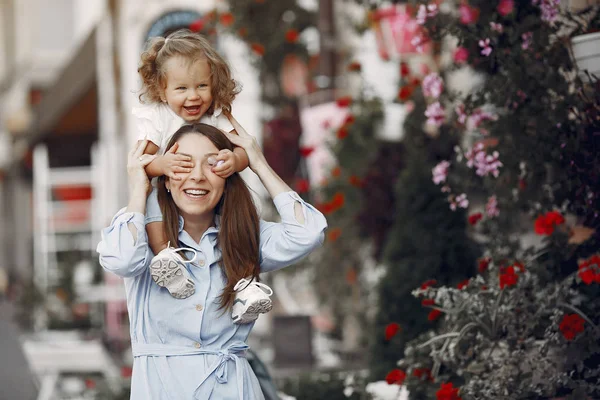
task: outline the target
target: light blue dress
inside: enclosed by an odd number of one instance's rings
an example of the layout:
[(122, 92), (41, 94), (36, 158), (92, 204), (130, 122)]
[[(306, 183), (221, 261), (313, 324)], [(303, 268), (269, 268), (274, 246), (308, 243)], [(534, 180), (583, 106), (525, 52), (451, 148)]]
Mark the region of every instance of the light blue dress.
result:
[[(248, 347), (245, 342), (254, 324), (233, 325), (230, 311), (219, 310), (219, 297), (224, 286), (224, 280), (220, 266), (216, 262), (221, 256), (216, 244), (219, 225), (218, 216), (215, 222), (216, 227), (209, 228), (197, 244), (183, 228), (183, 220), (180, 216), (180, 246), (194, 248), (198, 253), (196, 261), (186, 265), (196, 286), (195, 294), (184, 300), (173, 298), (166, 289), (161, 288), (152, 281), (149, 271), (149, 265), (153, 255), (149, 246), (144, 224), (144, 214), (127, 212), (123, 209), (115, 215), (110, 225), (102, 231), (102, 239), (97, 248), (103, 268), (124, 278), (130, 322), (130, 332), (134, 359), (131, 389), (131, 400), (181, 400), (192, 399), (203, 400), (264, 399), (257, 379), (244, 355)], [(294, 263), (322, 244), (327, 223), (323, 215), (312, 206), (306, 203), (293, 191), (277, 195), (273, 201), (281, 217), (280, 223), (260, 221), (260, 272), (274, 271)], [(294, 216), (294, 204), (297, 200), (302, 206), (305, 222), (301, 225)], [(138, 233), (135, 243), (127, 223), (133, 223)]]

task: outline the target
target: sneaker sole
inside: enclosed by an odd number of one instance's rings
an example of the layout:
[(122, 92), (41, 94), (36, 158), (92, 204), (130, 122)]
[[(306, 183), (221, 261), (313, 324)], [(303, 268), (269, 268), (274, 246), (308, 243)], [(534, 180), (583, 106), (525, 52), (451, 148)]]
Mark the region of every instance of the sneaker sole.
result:
[(273, 307), (271, 299), (262, 299), (250, 305), (246, 311), (245, 310), (244, 314), (259, 314), (266, 313), (272, 310)]
[(258, 318), (258, 314), (251, 314), (245, 313), (245, 314), (235, 317), (234, 318), (233, 323), (237, 325), (245, 324), (253, 322)]
[(261, 299), (254, 303), (249, 306), (245, 311), (245, 312), (238, 316), (233, 318), (235, 324), (244, 324), (249, 323), (254, 321), (258, 318), (259, 314), (266, 313), (272, 310), (273, 306), (271, 299)]
[(180, 299), (184, 299), (189, 297), (195, 293), (195, 286), (194, 282), (187, 278), (182, 266), (174, 262), (166, 260), (159, 260), (150, 266), (152, 279), (159, 287), (165, 287), (174, 298)]

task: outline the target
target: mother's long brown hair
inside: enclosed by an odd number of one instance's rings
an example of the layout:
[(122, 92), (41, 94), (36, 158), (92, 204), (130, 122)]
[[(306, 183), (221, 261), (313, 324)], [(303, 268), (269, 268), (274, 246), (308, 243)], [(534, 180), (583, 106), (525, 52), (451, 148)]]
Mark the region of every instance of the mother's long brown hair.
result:
[[(222, 257), (219, 261), (226, 281), (224, 290), (220, 297), (221, 308), (230, 309), (235, 298), (234, 286), (242, 278), (253, 277), (258, 281), (259, 267), (259, 218), (250, 191), (237, 172), (226, 179), (225, 185), (222, 197), (215, 209), (215, 213), (221, 215), (217, 246), (221, 249)], [(179, 211), (171, 196), (166, 189), (165, 183), (167, 178), (162, 176), (158, 178), (157, 190), (158, 200), (162, 213), (166, 236), (172, 245), (179, 243)], [(199, 123), (191, 125), (185, 125), (172, 136), (166, 148), (170, 148), (176, 142), (185, 135), (192, 134), (202, 135), (208, 138), (219, 150), (224, 149), (233, 150), (233, 145), (218, 129), (209, 125)]]

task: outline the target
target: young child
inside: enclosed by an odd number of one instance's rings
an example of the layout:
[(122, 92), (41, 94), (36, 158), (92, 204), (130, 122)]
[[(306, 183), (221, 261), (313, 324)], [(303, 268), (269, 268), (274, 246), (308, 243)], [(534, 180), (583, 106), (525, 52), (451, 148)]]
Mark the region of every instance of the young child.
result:
[[(164, 148), (172, 135), (184, 124), (202, 122), (229, 132), (235, 131), (223, 112), (231, 112), (231, 103), (239, 91), (238, 85), (231, 77), (229, 66), (204, 37), (186, 30), (181, 30), (173, 33), (166, 38), (158, 37), (150, 39), (142, 55), (138, 71), (143, 85), (140, 100), (142, 105), (134, 108), (132, 112), (135, 118), (139, 135), (138, 140), (149, 140), (144, 154), (159, 154), (145, 169), (150, 178), (165, 175), (174, 180), (181, 180), (177, 173), (189, 173), (194, 166), (189, 156), (177, 153), (177, 147)], [(156, 256), (151, 261), (150, 270), (153, 280), (160, 286), (166, 288), (173, 297), (181, 300), (194, 295), (195, 289), (185, 263), (195, 260), (185, 260), (178, 252), (186, 249), (173, 248), (167, 241), (155, 189), (149, 197), (145, 222), (150, 246)], [(232, 316), (236, 324), (252, 322), (257, 319), (258, 315), (272, 310), (271, 298), (272, 292), (268, 286), (252, 280), (241, 279), (236, 286), (236, 298)], [(212, 172), (223, 178), (245, 169), (249, 163), (247, 155), (242, 148), (236, 147), (233, 152), (222, 149), (216, 157), (210, 157), (208, 161)], [(204, 267), (202, 260), (192, 265)]]

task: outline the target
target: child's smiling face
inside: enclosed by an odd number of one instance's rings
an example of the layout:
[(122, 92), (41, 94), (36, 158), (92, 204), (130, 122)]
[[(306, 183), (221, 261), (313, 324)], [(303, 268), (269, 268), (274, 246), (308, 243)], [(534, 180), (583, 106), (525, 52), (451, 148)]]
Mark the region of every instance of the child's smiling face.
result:
[(162, 99), (173, 111), (187, 122), (197, 122), (206, 112), (210, 107), (212, 103), (211, 71), (207, 59), (202, 59), (191, 62), (184, 57), (176, 56), (169, 59), (165, 64), (166, 85), (163, 92)]

